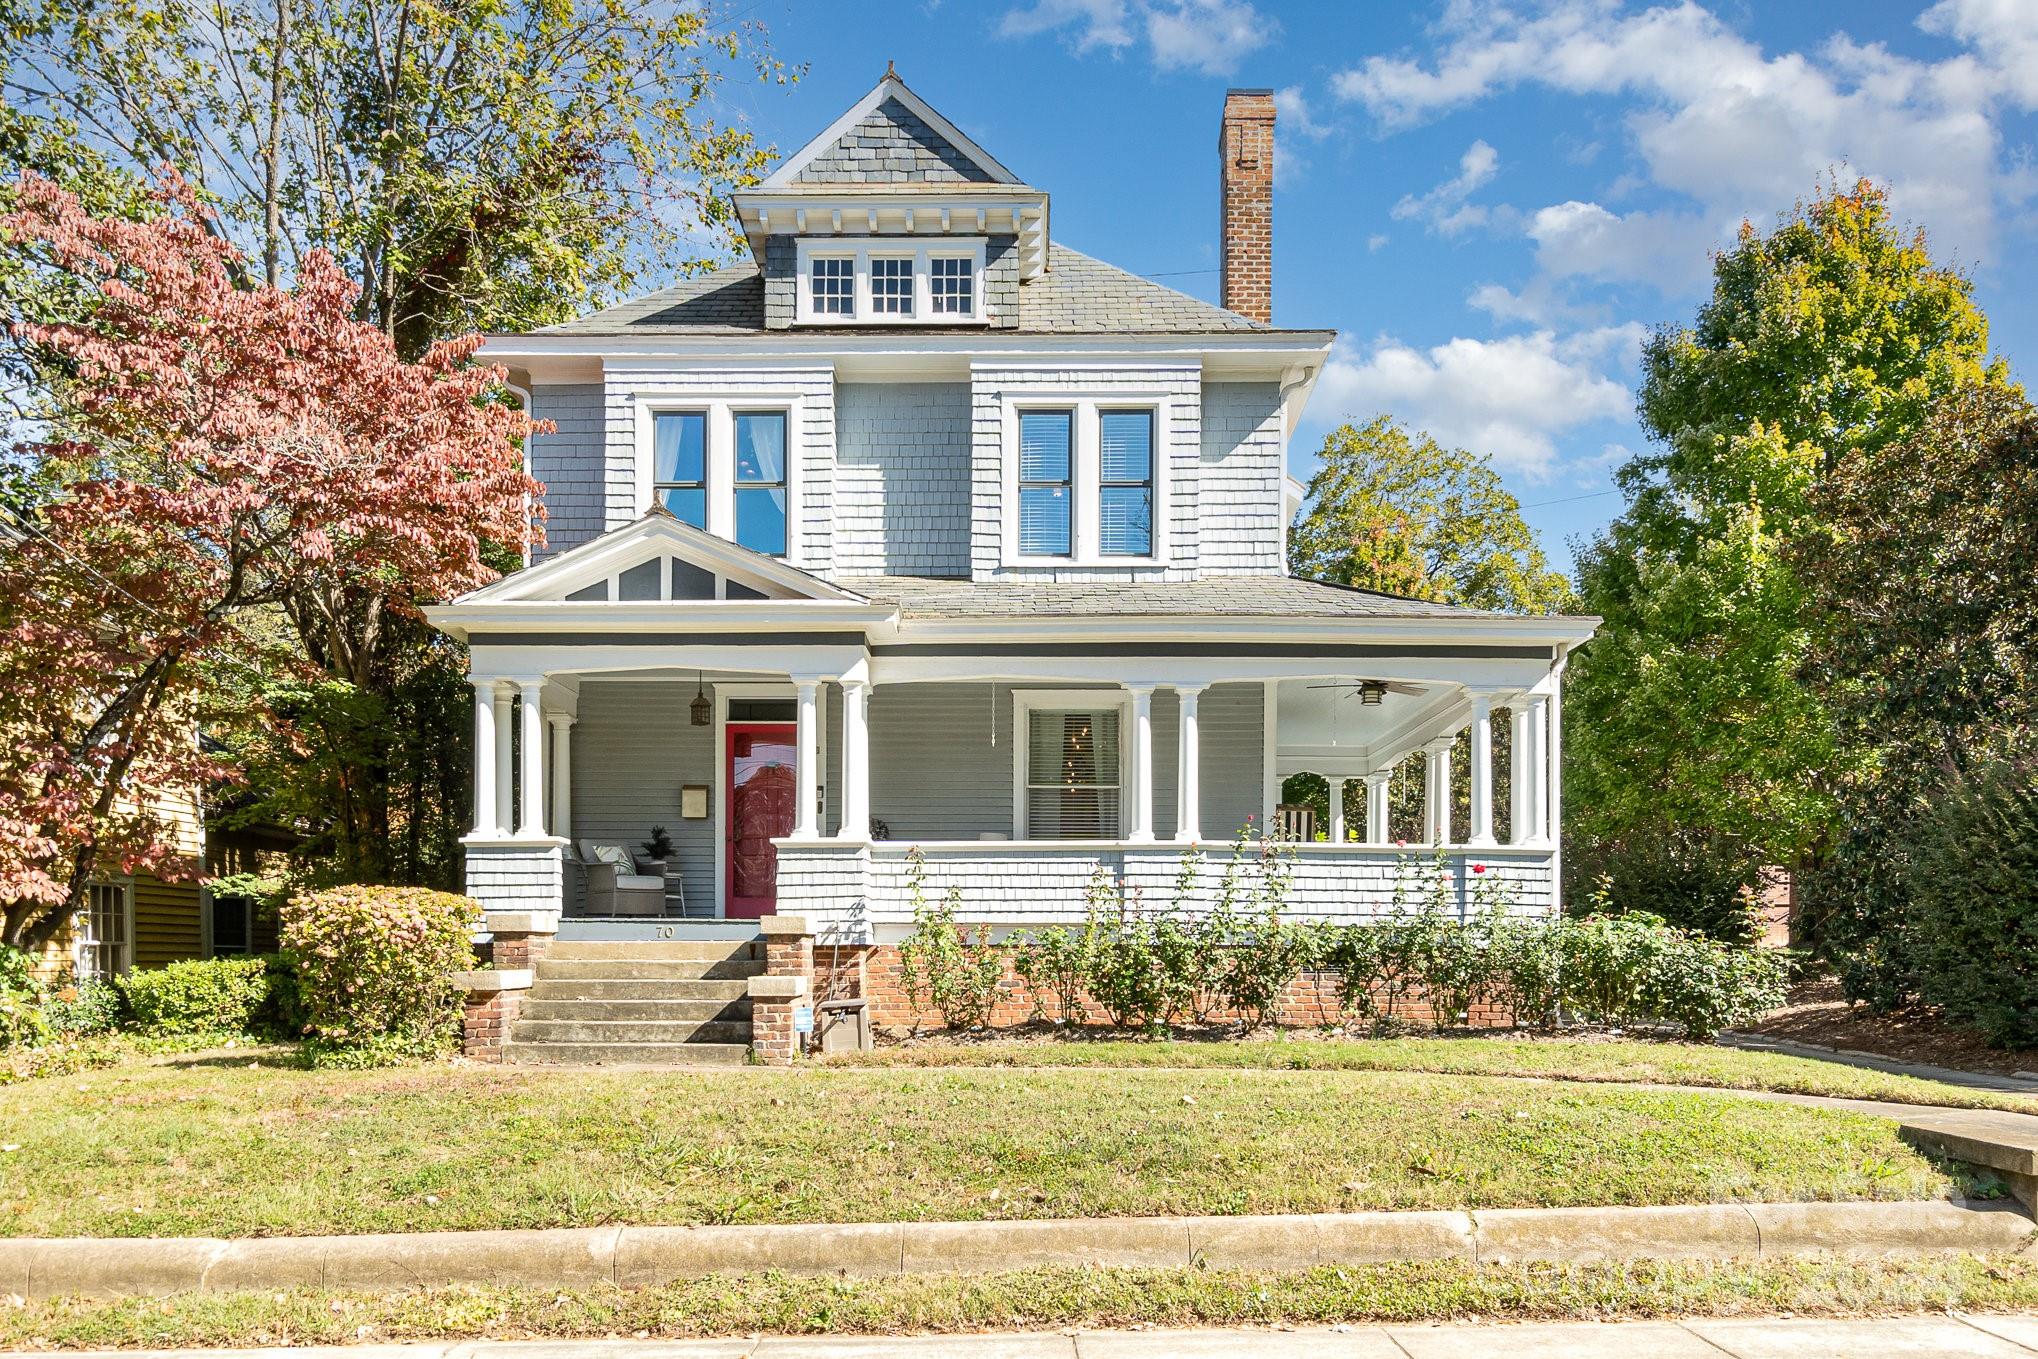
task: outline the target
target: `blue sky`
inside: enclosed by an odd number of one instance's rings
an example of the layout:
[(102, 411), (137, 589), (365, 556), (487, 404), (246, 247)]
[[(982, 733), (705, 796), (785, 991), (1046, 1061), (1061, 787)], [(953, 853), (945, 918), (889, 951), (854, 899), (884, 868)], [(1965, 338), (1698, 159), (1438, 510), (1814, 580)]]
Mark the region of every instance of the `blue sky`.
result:
[(1528, 4), (1279, 3), (1275, 0), (923, 0), (887, 5), (800, 0), (735, 1), (733, 16), (763, 22), (783, 57), (808, 69), (792, 90), (729, 89), (725, 109), (789, 151), (826, 126), (894, 61), (905, 80), (1023, 178), (1051, 192), (1057, 240), (1201, 297), (1216, 295), (1216, 120), (1230, 84), (1278, 90), (1275, 321), (1338, 329), (1342, 338), (1293, 447), (1300, 476), (1327, 427), (1384, 410), (1495, 460), (1557, 561), (1621, 509), (1610, 471), (1641, 440), (1631, 415), (1638, 343), (1652, 325), (1688, 320), (1706, 291), (1708, 255), (1744, 218), (1769, 223), (1831, 170), (1883, 179), (1904, 218), (1927, 229), (1936, 254), (1970, 270), (2000, 351), (2021, 377), (2038, 337), (2038, 0), (1634, 4), (1581, 0)]

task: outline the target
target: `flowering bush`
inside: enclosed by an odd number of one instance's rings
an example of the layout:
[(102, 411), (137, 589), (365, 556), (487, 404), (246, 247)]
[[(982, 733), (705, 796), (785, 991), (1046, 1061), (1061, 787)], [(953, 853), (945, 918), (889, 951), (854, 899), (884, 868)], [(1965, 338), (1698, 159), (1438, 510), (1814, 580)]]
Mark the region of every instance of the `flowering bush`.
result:
[(281, 906), (282, 943), (296, 967), (308, 1036), (307, 1055), (317, 1063), (345, 1063), (437, 1055), (454, 1045), (460, 1031), (462, 998), (451, 977), (473, 964), (472, 933), (481, 916), (481, 906), (469, 897), (426, 889), (379, 886), (342, 886), (294, 898)]

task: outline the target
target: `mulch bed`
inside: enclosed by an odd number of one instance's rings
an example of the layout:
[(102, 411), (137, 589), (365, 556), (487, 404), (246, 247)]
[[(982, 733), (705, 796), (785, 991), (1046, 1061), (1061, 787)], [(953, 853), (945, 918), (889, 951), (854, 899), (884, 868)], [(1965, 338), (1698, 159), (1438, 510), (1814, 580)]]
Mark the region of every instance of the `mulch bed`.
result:
[(2038, 1071), (2038, 1048), (2009, 1049), (1990, 1047), (1974, 1035), (1947, 1025), (1934, 1007), (1914, 1006), (1882, 1017), (1846, 1001), (1836, 980), (1825, 978), (1803, 982), (1793, 987), (1788, 1004), (1741, 1032), (1872, 1053), (1897, 1060), (2006, 1075)]

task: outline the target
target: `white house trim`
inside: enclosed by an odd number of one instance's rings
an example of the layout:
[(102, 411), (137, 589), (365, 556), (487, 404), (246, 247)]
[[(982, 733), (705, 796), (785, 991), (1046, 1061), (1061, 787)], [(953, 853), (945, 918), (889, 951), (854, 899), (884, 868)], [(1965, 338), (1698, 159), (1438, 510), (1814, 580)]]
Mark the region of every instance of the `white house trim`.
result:
[[(986, 241), (980, 237), (947, 237), (918, 241), (869, 237), (817, 240), (802, 237), (797, 244), (796, 323), (806, 326), (934, 326), (979, 325), (988, 322), (984, 284)], [(875, 312), (871, 290), (871, 262), (873, 258), (903, 258), (913, 260), (914, 289), (913, 310), (909, 316)], [(815, 258), (850, 259), (854, 265), (853, 312), (849, 315), (815, 313), (809, 275)], [(931, 285), (931, 262), (936, 258), (970, 260), (972, 307), (968, 313), (934, 312)]]

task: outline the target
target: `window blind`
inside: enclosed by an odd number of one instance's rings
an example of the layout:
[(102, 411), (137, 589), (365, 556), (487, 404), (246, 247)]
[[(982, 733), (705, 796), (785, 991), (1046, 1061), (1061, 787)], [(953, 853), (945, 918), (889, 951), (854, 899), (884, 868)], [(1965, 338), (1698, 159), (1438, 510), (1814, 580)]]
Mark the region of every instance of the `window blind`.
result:
[(1070, 493), (1072, 413), (1067, 411), (1038, 411), (1021, 413), (1019, 447), (1020, 477), (1019, 531), (1021, 552), (1028, 555), (1067, 556), (1071, 554), (1071, 502)]
[(1153, 416), (1151, 411), (1103, 411), (1099, 417), (1099, 552), (1104, 555), (1148, 556), (1152, 554), (1153, 449)]
[(1119, 711), (1108, 709), (1097, 711), (1034, 711), (1029, 714), (1027, 832), (1031, 839), (1117, 839), (1120, 833), (1119, 800)]

